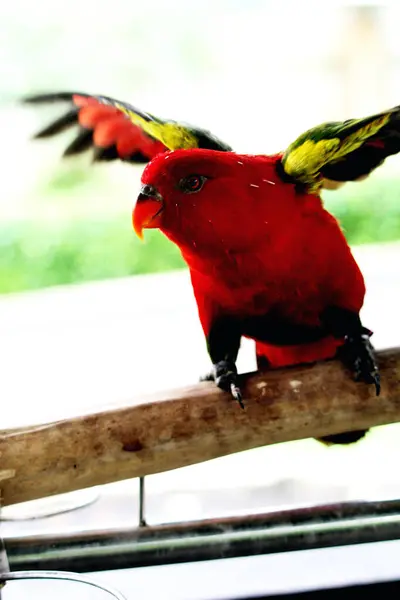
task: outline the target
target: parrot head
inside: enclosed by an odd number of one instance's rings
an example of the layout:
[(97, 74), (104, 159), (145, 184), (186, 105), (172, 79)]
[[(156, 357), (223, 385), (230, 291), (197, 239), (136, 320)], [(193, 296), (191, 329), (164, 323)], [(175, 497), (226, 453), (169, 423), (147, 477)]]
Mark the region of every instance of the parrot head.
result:
[[(132, 214), (133, 226), (138, 236), (142, 237), (144, 228), (158, 228), (182, 249), (195, 248), (197, 253), (219, 252), (222, 247), (239, 251), (250, 247), (258, 237), (267, 238), (271, 231), (276, 229), (276, 223), (290, 219), (291, 204), (287, 187), (279, 178), (276, 169), (276, 157), (241, 155), (231, 152), (224, 152), (196, 149), (180, 150), (158, 155), (146, 167), (142, 176), (142, 187)], [(285, 193), (280, 191), (283, 186)]]

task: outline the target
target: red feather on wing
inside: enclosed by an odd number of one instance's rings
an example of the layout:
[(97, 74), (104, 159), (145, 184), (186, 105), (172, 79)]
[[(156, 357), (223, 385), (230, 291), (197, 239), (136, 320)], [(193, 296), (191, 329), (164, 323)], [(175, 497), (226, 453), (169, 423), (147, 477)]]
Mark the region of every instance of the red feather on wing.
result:
[(95, 149), (94, 160), (108, 160), (119, 159), (130, 162), (147, 162), (155, 156), (168, 150), (164, 144), (146, 134), (139, 125), (135, 125), (118, 107), (105, 103), (103, 99), (88, 95), (69, 93), (36, 96), (26, 99), (31, 103), (41, 103), (67, 101), (72, 102), (73, 108), (36, 134), (35, 138), (43, 138), (53, 136), (75, 125), (79, 127), (78, 135), (67, 148), (64, 154), (69, 156), (82, 153), (91, 147)]

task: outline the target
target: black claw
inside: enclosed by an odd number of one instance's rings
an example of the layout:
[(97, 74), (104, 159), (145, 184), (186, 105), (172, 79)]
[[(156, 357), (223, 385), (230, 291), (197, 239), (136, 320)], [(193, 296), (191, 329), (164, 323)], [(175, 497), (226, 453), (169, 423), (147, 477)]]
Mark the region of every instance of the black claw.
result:
[(363, 381), (366, 383), (375, 384), (376, 396), (380, 396), (381, 386), (380, 373), (376, 370), (367, 371), (366, 369), (361, 371), (356, 371), (355, 376), (356, 381)]
[(246, 408), (245, 407), (242, 399), (242, 395), (239, 387), (238, 387), (233, 383), (231, 383), (231, 394), (235, 401), (236, 400), (238, 402), (242, 409)]
[(364, 329), (364, 334), (357, 338), (347, 338), (344, 346), (342, 347), (340, 355), (345, 365), (352, 370), (356, 381), (362, 381), (366, 383), (375, 385), (376, 396), (380, 396), (381, 384), (379, 370), (376, 362), (374, 349), (369, 339), (371, 333)]
[(243, 402), (241, 390), (237, 385), (237, 374), (236, 367), (234, 364), (227, 361), (220, 361), (219, 363), (215, 364), (213, 370), (209, 373), (203, 376), (201, 376), (200, 381), (214, 381), (219, 388), (226, 392), (230, 393), (234, 400), (238, 402), (243, 410), (245, 407)]

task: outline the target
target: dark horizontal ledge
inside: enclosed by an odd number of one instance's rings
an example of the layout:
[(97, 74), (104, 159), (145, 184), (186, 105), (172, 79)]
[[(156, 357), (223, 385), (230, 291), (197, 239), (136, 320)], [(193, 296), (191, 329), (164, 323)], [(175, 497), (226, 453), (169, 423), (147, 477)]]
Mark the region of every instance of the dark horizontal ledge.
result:
[(11, 570), (56, 570), (84, 572), (118, 569), (265, 554), (392, 540), (400, 538), (400, 500), (372, 502), (354, 502), (285, 510), (279, 512), (176, 524), (88, 533), (66, 534), (5, 539)]

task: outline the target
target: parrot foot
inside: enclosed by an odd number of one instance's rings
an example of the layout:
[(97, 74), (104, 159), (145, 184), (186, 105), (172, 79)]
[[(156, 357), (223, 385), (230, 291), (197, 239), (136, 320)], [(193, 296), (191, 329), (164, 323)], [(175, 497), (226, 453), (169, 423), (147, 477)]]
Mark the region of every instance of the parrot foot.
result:
[(375, 356), (375, 352), (370, 340), (371, 332), (363, 327), (363, 332), (360, 336), (354, 337), (347, 336), (345, 343), (339, 350), (339, 356), (345, 365), (354, 372), (355, 380), (375, 385), (376, 395), (379, 396), (381, 388), (380, 376), (378, 367)]
[(237, 384), (237, 370), (235, 364), (227, 361), (221, 361), (213, 365), (213, 370), (206, 375), (201, 377), (199, 381), (214, 381), (219, 388), (231, 394), (234, 400), (238, 402), (242, 409), (245, 408), (243, 403), (241, 391)]

